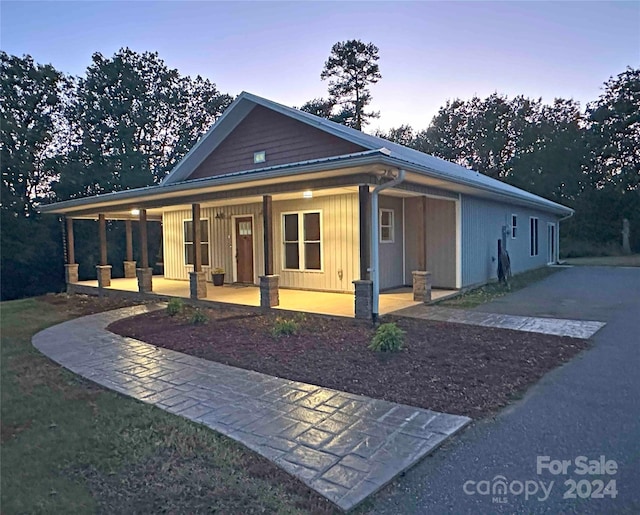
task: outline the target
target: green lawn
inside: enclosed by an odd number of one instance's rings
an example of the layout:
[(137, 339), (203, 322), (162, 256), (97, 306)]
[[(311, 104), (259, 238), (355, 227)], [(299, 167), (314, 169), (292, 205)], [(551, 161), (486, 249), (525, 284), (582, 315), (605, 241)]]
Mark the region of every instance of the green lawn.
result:
[(464, 309), (472, 308), (502, 296), (513, 291), (516, 291), (545, 278), (551, 275), (559, 270), (559, 268), (547, 267), (543, 267), (515, 275), (510, 279), (509, 289), (501, 283), (495, 282), (470, 290), (452, 298), (436, 303), (439, 306)]
[(563, 260), (564, 264), (580, 266), (613, 266), (640, 267), (640, 254), (633, 254), (635, 255), (621, 256), (586, 257), (574, 258), (568, 258)]
[(232, 441), (205, 428), (147, 405), (103, 389), (55, 365), (32, 347), (31, 338), (37, 331), (70, 317), (70, 301), (55, 305), (37, 298), (1, 303), (1, 493), (2, 513), (244, 513), (328, 513), (333, 510), (328, 503), (301, 484), (265, 460)]

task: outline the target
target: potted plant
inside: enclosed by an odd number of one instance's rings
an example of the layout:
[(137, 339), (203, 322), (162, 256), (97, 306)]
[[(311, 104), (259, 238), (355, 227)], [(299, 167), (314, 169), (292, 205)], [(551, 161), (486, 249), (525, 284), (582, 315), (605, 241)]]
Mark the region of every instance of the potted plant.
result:
[(224, 280), (225, 272), (223, 268), (217, 267), (219, 268), (215, 268), (212, 272), (212, 277), (213, 285), (216, 286), (223, 286)]

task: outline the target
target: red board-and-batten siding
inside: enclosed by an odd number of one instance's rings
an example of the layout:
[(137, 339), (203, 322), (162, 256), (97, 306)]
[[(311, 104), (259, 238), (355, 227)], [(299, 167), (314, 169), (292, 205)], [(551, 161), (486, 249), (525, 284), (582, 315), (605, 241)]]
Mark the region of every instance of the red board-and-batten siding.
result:
[[(235, 172), (348, 154), (365, 150), (364, 148), (261, 106), (256, 106), (202, 163), (191, 175), (189, 179), (208, 177)], [(257, 164), (253, 162), (255, 152), (266, 151), (266, 162)]]
[[(358, 194), (345, 194), (273, 202), (274, 228), (274, 272), (279, 274), (281, 287), (334, 291), (353, 291), (352, 281), (359, 277), (359, 235)], [(188, 179), (193, 179), (284, 164), (347, 154), (364, 150), (364, 148), (257, 105), (247, 116), (203, 162)], [(282, 212), (317, 210), (322, 211), (323, 243), (323, 270), (306, 272), (282, 270)], [(254, 265), (256, 284), (263, 271), (263, 221), (261, 204), (244, 204), (240, 198), (237, 205), (202, 209), (201, 217), (210, 219), (210, 267), (203, 267), (208, 273), (212, 267), (223, 267), (227, 272), (226, 281), (233, 281), (232, 216), (253, 214), (256, 259)], [(187, 279), (192, 267), (184, 265), (183, 220), (192, 218), (190, 211), (167, 211), (163, 215), (163, 224), (165, 259), (165, 277), (173, 279)], [(253, 163), (254, 152), (266, 151), (266, 163)]]

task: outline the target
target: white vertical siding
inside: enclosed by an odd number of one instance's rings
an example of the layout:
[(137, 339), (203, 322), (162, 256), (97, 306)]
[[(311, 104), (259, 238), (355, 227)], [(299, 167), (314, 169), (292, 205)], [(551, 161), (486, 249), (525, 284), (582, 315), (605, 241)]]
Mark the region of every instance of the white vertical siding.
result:
[[(353, 292), (353, 281), (359, 277), (359, 229), (358, 194), (347, 194), (320, 197), (309, 199), (273, 201), (274, 231), (274, 273), (280, 274), (280, 286), (293, 288)], [(322, 271), (299, 271), (283, 270), (283, 256), (282, 213), (309, 210), (322, 210)]]
[[(507, 248), (510, 258), (513, 274), (546, 265), (548, 259), (547, 222), (557, 223), (557, 217), (542, 211), (463, 195), (461, 200), (462, 220), (462, 286), (465, 287), (484, 283), (497, 277), (497, 242), (501, 237), (503, 224), (510, 228), (512, 214), (517, 215), (518, 224), (516, 238), (507, 237)], [(539, 255), (530, 257), (529, 220), (531, 216), (539, 218), (539, 234), (538, 239)]]
[[(274, 273), (280, 274), (280, 286), (305, 289), (349, 292), (353, 290), (352, 281), (359, 277), (359, 219), (357, 194), (347, 194), (273, 202), (274, 230)], [(259, 275), (264, 274), (263, 229), (262, 203), (201, 209), (201, 218), (209, 218), (210, 236), (210, 266), (204, 268), (207, 272), (216, 267), (225, 268), (225, 282), (232, 282), (234, 258), (232, 245), (234, 228), (232, 216), (237, 215), (253, 215), (254, 229), (254, 283), (259, 284)], [(322, 210), (322, 236), (323, 268), (322, 272), (306, 271), (282, 271), (282, 212), (313, 210)], [(191, 218), (191, 210), (163, 212), (163, 229), (165, 278), (188, 280), (192, 266), (184, 265), (183, 221)], [(216, 214), (223, 214), (222, 218), (216, 218)]]

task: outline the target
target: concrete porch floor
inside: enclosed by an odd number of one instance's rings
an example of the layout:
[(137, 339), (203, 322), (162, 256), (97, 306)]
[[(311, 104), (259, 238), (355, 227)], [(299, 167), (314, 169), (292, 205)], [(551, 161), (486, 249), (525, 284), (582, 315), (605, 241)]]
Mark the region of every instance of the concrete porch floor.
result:
[[(354, 294), (296, 290), (280, 288), (279, 292), (280, 304), (277, 309), (350, 317), (354, 317)], [(254, 306), (260, 306), (259, 288), (255, 286), (233, 285), (226, 284), (221, 287), (214, 287), (211, 283), (207, 283), (207, 296), (205, 300), (234, 304)], [(414, 301), (411, 288), (406, 287), (380, 293), (380, 314), (384, 315), (395, 311), (420, 304)], [(165, 279), (161, 276), (153, 276), (153, 292), (157, 294), (185, 298), (189, 297), (189, 281)], [(111, 286), (107, 289), (137, 292), (138, 288), (137, 278), (117, 278), (111, 280)], [(454, 294), (457, 290), (432, 290), (432, 299), (436, 300)], [(80, 286), (98, 287), (97, 280), (76, 282)]]

